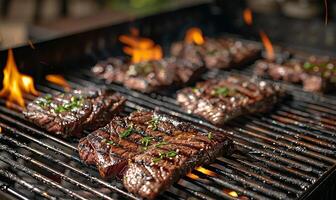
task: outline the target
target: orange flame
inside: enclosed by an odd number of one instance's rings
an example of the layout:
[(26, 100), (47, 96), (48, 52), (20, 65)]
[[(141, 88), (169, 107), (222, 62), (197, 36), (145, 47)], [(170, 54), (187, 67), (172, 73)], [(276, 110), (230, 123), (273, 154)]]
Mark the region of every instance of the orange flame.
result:
[(23, 93), (30, 93), (37, 96), (39, 94), (38, 93), (34, 87), (34, 82), (32, 77), (26, 75), (20, 74), (20, 73), (17, 68), (14, 58), (13, 51), (10, 49), (8, 52), (7, 62), (4, 71), (3, 87), (1, 91), (0, 92), (0, 97), (5, 97), (7, 98), (6, 105), (7, 107), (11, 107), (12, 103), (16, 103), (22, 107), (24, 107), (25, 103), (23, 97)]
[(49, 82), (62, 86), (66, 91), (67, 91), (71, 90), (71, 86), (69, 84), (61, 75), (54, 74), (50, 74), (45, 77)]
[(273, 46), (269, 38), (264, 31), (260, 31), (259, 33), (263, 44), (266, 50), (266, 58), (269, 60), (273, 60), (275, 59), (275, 55), (274, 51)]
[(187, 177), (191, 178), (195, 180), (199, 179), (199, 176), (196, 175), (191, 173), (189, 173), (185, 176), (189, 176)]
[(253, 17), (252, 12), (250, 8), (245, 8), (243, 12), (243, 17), (244, 21), (247, 25), (251, 26), (253, 22)]
[(154, 41), (150, 40), (152, 39), (139, 37), (139, 31), (136, 29), (131, 29), (131, 35), (121, 35), (119, 38), (120, 41), (128, 46), (124, 47), (123, 50), (126, 54), (131, 56), (133, 58), (131, 59), (132, 63), (144, 62), (143, 61), (157, 60), (161, 59), (163, 57), (162, 48), (158, 45), (154, 43)]
[(189, 29), (188, 29), (186, 33), (185, 40), (185, 42), (190, 43), (194, 43), (198, 45), (200, 45), (204, 43), (204, 39), (201, 29), (194, 27)]
[(215, 174), (214, 172), (202, 167), (197, 167), (196, 170), (203, 173), (204, 174), (211, 176), (216, 176), (216, 172)]

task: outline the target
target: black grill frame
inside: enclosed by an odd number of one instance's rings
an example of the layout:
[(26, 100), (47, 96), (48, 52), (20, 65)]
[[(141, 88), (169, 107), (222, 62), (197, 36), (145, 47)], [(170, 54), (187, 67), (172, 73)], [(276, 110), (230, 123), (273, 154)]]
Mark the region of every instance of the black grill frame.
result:
[[(197, 25), (203, 28), (208, 36), (224, 30), (213, 28), (220, 23), (216, 19), (219, 15), (211, 3), (170, 12), (137, 20), (131, 23), (124, 23), (112, 26), (34, 44), (35, 51), (28, 46), (13, 49), (19, 66), (31, 66), (20, 70), (34, 75), (38, 82), (38, 90), (45, 92), (61, 91), (61, 88), (43, 81), (44, 74), (52, 72), (61, 72), (67, 67), (74, 68), (64, 75), (74, 87), (81, 87), (94, 84), (102, 84), (102, 82), (94, 78), (87, 68), (97, 61), (105, 58), (111, 54), (115, 56), (122, 53), (116, 40), (118, 35), (126, 32), (130, 26), (139, 26), (144, 34), (163, 44), (169, 44), (173, 36), (178, 31), (180, 35), (187, 26)], [(223, 131), (196, 117), (187, 115), (179, 110), (172, 99), (161, 94), (149, 96), (133, 91), (128, 90), (116, 84), (111, 84), (111, 88), (121, 92), (129, 98), (127, 109), (132, 110), (140, 106), (146, 108), (155, 108), (174, 116), (197, 123), (202, 128), (211, 128)], [(75, 148), (62, 140), (39, 129), (24, 122), (21, 115), (14, 111), (4, 107), (4, 101), (0, 100), (0, 125), (5, 131), (32, 140), (41, 145), (52, 148), (49, 144), (45, 144), (38, 140), (38, 135), (45, 137), (63, 144), (71, 149)], [(334, 162), (315, 183), (300, 195), (297, 199), (314, 199), (322, 197), (332, 199), (333, 193), (327, 193), (336, 186), (331, 184), (336, 180), (335, 158), (327, 162)], [(303, 92), (295, 86), (283, 84), (295, 98), (303, 100), (294, 105), (283, 104), (290, 108), (297, 108), (301, 106), (315, 104), (318, 108), (328, 105), (336, 108), (335, 97), (331, 96), (318, 96)], [(235, 190), (257, 198), (262, 198), (259, 193), (252, 190), (246, 190), (238, 185), (223, 181), (215, 177), (207, 176), (194, 170), (197, 175), (222, 186), (230, 187)], [(255, 186), (256, 191), (271, 192), (271, 197), (281, 197), (281, 194), (266, 188), (258, 188), (253, 179), (247, 179), (246, 175), (252, 172), (242, 167), (239, 181), (245, 185)], [(8, 177), (21, 184), (25, 185), (35, 192), (47, 198), (52, 197), (45, 194), (44, 191), (27, 184), (27, 182), (1, 169), (0, 174)], [(206, 188), (214, 194), (218, 194), (220, 198), (235, 199), (212, 185), (208, 185), (201, 181), (191, 181)], [(21, 199), (26, 198), (18, 191), (14, 190), (10, 184), (0, 181), (0, 188), (15, 197)], [(235, 127), (233, 123), (245, 122), (249, 119), (254, 120), (254, 124), (259, 121), (256, 115), (235, 120), (228, 126), (233, 126), (234, 133), (246, 130)], [(274, 179), (268, 180), (272, 176), (278, 176), (270, 167), (265, 169), (271, 176), (262, 176), (256, 178), (282, 187), (279, 182), (275, 183)], [(187, 190), (182, 186), (175, 183), (175, 187), (184, 189), (189, 195), (200, 198), (207, 198), (204, 194), (191, 190)], [(1, 151), (8, 151), (28, 162), (32, 160), (22, 156), (5, 145), (0, 144)], [(243, 166), (242, 163), (230, 163), (230, 159), (222, 159), (218, 161), (231, 169), (230, 165)], [(25, 168), (11, 161), (7, 161), (18, 169), (34, 174), (30, 168)], [(111, 185), (95, 177), (88, 178), (111, 189)], [(239, 138), (235, 142), (238, 147), (254, 150), (252, 145), (245, 147)], [(74, 155), (56, 149), (62, 155), (71, 159), (78, 160)], [(15, 143), (11, 135), (3, 134), (0, 139)], [(275, 114), (278, 118), (292, 111), (288, 108)], [(281, 129), (278, 124), (271, 124), (272, 120), (266, 117), (264, 122), (269, 122), (271, 127)], [(302, 162), (297, 163), (277, 157), (284, 162), (288, 162), (303, 168)], [(230, 171), (216, 171), (226, 177), (231, 177)], [(287, 172), (305, 176), (305, 174), (289, 168)], [(1, 63), (5, 63), (6, 51), (1, 51)], [(92, 191), (102, 198), (111, 199), (109, 196)], [(177, 198), (175, 194), (168, 192), (164, 197)], [(16, 127), (31, 130), (27, 132), (16, 131)], [(23, 143), (17, 143), (20, 147), (33, 148)], [(273, 168), (277, 166), (274, 161), (268, 161)], [(260, 150), (272, 157), (269, 150)], [(214, 73), (206, 73), (205, 78), (211, 77)], [(71, 178), (58, 174), (72, 183)], [(231, 72), (219, 72), (219, 76), (227, 74)], [(51, 155), (37, 153), (44, 158)], [(65, 167), (72, 167), (64, 163), (58, 163)], [(321, 163), (310, 159), (311, 164)], [(294, 128), (301, 130), (306, 130), (295, 125)], [(38, 160), (34, 160), (34, 164), (41, 165)], [(129, 194), (125, 194), (130, 198), (137, 198)], [(249, 74), (249, 70), (239, 72)], [(255, 159), (265, 159), (257, 155)], [(240, 134), (252, 135), (250, 133), (244, 132)], [(212, 23), (205, 23), (207, 18)], [(67, 191), (67, 187), (59, 189)], [(280, 147), (274, 151), (281, 151)], [(257, 167), (250, 163), (250, 167)], [(25, 97), (31, 100), (32, 96)], [(252, 134), (253, 138), (259, 135)], [(235, 136), (228, 132), (234, 139)], [(167, 91), (168, 95), (173, 91)], [(326, 114), (329, 118), (332, 114)], [(187, 181), (192, 179), (186, 177)], [(119, 188), (120, 193), (124, 191)], [(159, 31), (157, 27), (162, 27)], [(238, 72), (233, 69), (233, 73)], [(336, 113), (336, 109), (331, 111)], [(8, 126), (8, 122), (13, 123)], [(33, 131), (35, 135), (30, 135)], [(288, 155), (286, 152), (281, 152)]]

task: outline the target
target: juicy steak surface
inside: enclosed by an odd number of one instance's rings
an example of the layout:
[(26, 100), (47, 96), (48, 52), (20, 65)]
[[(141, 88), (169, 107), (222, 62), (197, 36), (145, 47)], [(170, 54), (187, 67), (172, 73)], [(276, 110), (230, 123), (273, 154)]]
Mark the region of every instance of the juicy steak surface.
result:
[(282, 80), (286, 82), (294, 83), (298, 83), (302, 84), (305, 91), (316, 92), (323, 92), (335, 88), (336, 84), (336, 60), (325, 59), (313, 57), (311, 57), (306, 61), (295, 59), (290, 59), (285, 61), (281, 63), (272, 62), (265, 60), (260, 60), (256, 62), (254, 73), (259, 76), (269, 77), (274, 80)]
[(54, 95), (49, 94), (43, 97), (39, 97), (27, 105), (27, 110), (23, 113), (28, 120), (50, 132), (60, 135), (64, 137), (72, 136), (81, 137), (83, 130), (92, 131), (104, 126), (111, 120), (112, 116), (118, 112), (122, 107), (125, 101), (124, 97), (114, 92), (101, 89), (87, 89), (83, 90), (77, 90), (67, 93), (62, 93)]
[(136, 111), (125, 117), (115, 116), (110, 123), (103, 128), (98, 129), (81, 140), (78, 147), (81, 159), (88, 164), (95, 164), (100, 172), (101, 176), (105, 178), (114, 176), (123, 177), (123, 182), (126, 189), (131, 192), (144, 198), (153, 199), (162, 191), (170, 187), (172, 183), (192, 169), (193, 167), (207, 163), (223, 153), (230, 153), (233, 149), (231, 141), (222, 133), (202, 133), (198, 131), (188, 123), (184, 123), (158, 113), (150, 111)]
[(154, 61), (147, 61), (133, 64), (123, 60), (116, 58), (110, 58), (105, 61), (96, 64), (92, 69), (93, 73), (97, 75), (100, 78), (105, 80), (109, 83), (114, 82), (123, 84), (126, 87), (144, 92), (146, 93), (151, 92), (170, 85), (177, 83), (177, 84), (186, 83), (194, 79), (204, 69), (202, 63), (200, 64), (193, 63), (187, 60), (171, 58), (165, 58), (160, 60)]
[(278, 85), (273, 84), (253, 78), (252, 79), (244, 76), (232, 75), (221, 79), (215, 79), (197, 83), (195, 88), (188, 87), (181, 90), (177, 93), (177, 100), (181, 107), (188, 112), (202, 117), (216, 125), (221, 125), (231, 119), (246, 113), (264, 112), (272, 108), (272, 107), (283, 93), (281, 89)]
[(194, 63), (204, 63), (206, 67), (210, 69), (219, 68), (228, 68), (234, 66), (240, 66), (252, 60), (257, 57), (260, 53), (260, 47), (253, 43), (244, 42), (237, 40), (229, 38), (220, 38), (216, 39), (206, 39), (204, 43), (200, 45), (186, 43), (184, 42), (178, 42), (173, 44), (171, 50), (171, 54), (176, 57), (188, 60)]

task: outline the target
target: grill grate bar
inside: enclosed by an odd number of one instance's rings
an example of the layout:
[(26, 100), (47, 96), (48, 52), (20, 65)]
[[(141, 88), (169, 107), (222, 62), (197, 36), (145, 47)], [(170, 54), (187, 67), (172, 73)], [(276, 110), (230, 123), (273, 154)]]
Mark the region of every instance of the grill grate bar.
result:
[[(265, 194), (268, 196), (279, 199), (287, 199), (288, 197), (285, 193), (276, 191), (276, 190), (267, 189), (264, 184), (261, 184), (254, 181), (248, 180), (240, 175), (233, 174), (230, 172), (228, 172), (224, 169), (226, 168), (221, 169), (213, 167), (211, 165), (206, 167), (212, 171), (216, 172), (222, 176), (227, 177), (230, 179), (237, 181), (237, 182), (242, 184), (246, 187), (254, 188), (252, 189), (259, 192), (263, 193), (261, 194)], [(220, 184), (223, 182), (220, 178), (212, 176), (206, 176), (205, 178), (209, 179), (214, 181), (215, 183)], [(201, 174), (199, 172), (195, 174), (197, 175)]]
[[(86, 172), (80, 170), (65, 163), (58, 159), (56, 159), (51, 156), (33, 148), (29, 147), (29, 146), (19, 142), (12, 138), (8, 137), (4, 135), (0, 135), (0, 138), (10, 142), (21, 148), (23, 148), (32, 152), (43, 158), (47, 159), (47, 160), (62, 166), (74, 172), (79, 175), (83, 176), (84, 177), (92, 182), (98, 183), (110, 189), (115, 190), (116, 188), (110, 184), (95, 177), (90, 175)], [(130, 197), (133, 198), (133, 196), (130, 196), (122, 190), (118, 189), (118, 193), (119, 192), (122, 194)]]
[[(16, 134), (28, 139), (29, 140), (34, 142), (46, 148), (46, 149), (54, 151), (56, 153), (61, 154), (61, 155), (76, 161), (80, 163), (81, 163), (80, 159), (76, 156), (74, 156), (70, 154), (67, 153), (61, 149), (55, 146), (52, 146), (48, 144), (46, 144), (37, 139), (22, 132), (14, 128), (8, 126), (0, 122), (0, 126), (3, 128), (4, 128), (14, 134)], [(1, 113), (0, 115), (0, 119), (2, 117)]]
[(94, 189), (79, 182), (57, 171), (38, 161), (28, 156), (23, 155), (19, 153), (5, 145), (0, 145), (0, 149), (3, 151), (5, 151), (16, 157), (21, 159), (27, 162), (29, 162), (39, 167), (40, 168), (49, 172), (74, 185), (81, 188), (82, 189), (89, 191), (102, 198), (103, 198), (111, 200), (113, 199), (111, 198), (105, 194), (98, 192)]
[[(204, 189), (205, 189), (211, 193), (209, 194), (215, 194), (219, 197), (226, 199), (236, 199), (238, 198), (234, 198), (228, 194), (227, 194), (221, 190), (211, 185), (215, 185), (210, 183), (203, 181), (201, 180), (203, 179), (192, 179), (187, 176), (183, 179), (189, 182), (191, 182), (196, 185)], [(228, 188), (230, 188), (229, 186)]]
[[(281, 108), (283, 110), (286, 112), (301, 116), (302, 117), (306, 118), (310, 118), (319, 121), (322, 125), (326, 124), (332, 129), (334, 129), (336, 124), (335, 123), (335, 118), (329, 115), (330, 116), (326, 116), (327, 114), (323, 116), (318, 114), (319, 113), (314, 113), (314, 111), (313, 110), (306, 107), (300, 108), (299, 106), (295, 106), (291, 105), (290, 106), (282, 105)], [(300, 110), (303, 109), (305, 110)]]
[[(287, 128), (295, 132), (293, 133), (301, 133), (305, 134), (304, 136), (295, 134), (293, 136), (300, 138), (301, 137), (305, 139), (326, 147), (331, 149), (335, 149), (336, 147), (333, 143), (335, 139), (324, 135), (318, 134), (318, 132), (314, 131), (315, 132), (308, 131), (308, 130), (301, 127), (297, 127), (297, 126), (291, 124), (287, 124), (273, 119), (266, 118), (262, 116), (259, 117), (245, 116), (255, 123), (257, 123), (263, 126), (268, 127), (272, 129), (276, 129), (277, 131), (286, 133), (287, 134), (293, 134), (292, 132), (286, 130)], [(312, 137), (307, 137), (306, 135), (308, 135)], [(263, 122), (261, 122), (257, 120), (261, 120)], [(323, 139), (324, 140), (319, 140), (319, 139)], [(322, 141), (325, 140), (327, 141)]]
[(66, 195), (72, 198), (80, 199), (83, 200), (87, 200), (84, 197), (66, 188), (65, 188), (56, 182), (40, 174), (33, 170), (32, 170), (25, 166), (23, 166), (7, 157), (0, 157), (0, 160), (5, 163), (11, 166), (13, 168), (11, 169), (19, 170), (29, 175), (35, 179), (46, 184), (58, 189), (64, 193)]
[[(260, 142), (256, 141), (257, 144), (267, 148), (271, 150), (273, 150), (273, 152), (280, 152), (278, 153), (284, 155), (286, 154), (294, 159), (314, 165), (321, 168), (327, 168), (330, 166), (328, 166), (322, 162), (316, 161), (318, 160), (308, 158), (295, 153), (299, 153), (300, 152), (292, 153), (285, 150), (293, 150), (293, 148), (295, 152), (295, 147), (292, 146), (284, 143), (283, 142), (274, 140), (257, 133), (247, 130), (240, 128), (236, 127), (233, 129), (243, 134), (245, 134), (249, 136), (261, 139), (264, 142)], [(312, 157), (317, 157), (318, 159), (329, 158), (327, 157), (323, 157), (319, 154), (315, 154), (312, 152), (305, 151), (302, 153), (308, 154)], [(266, 141), (272, 144), (273, 143), (277, 142), (276, 144), (283, 147), (288, 148), (284, 150), (280, 148), (275, 147), (274, 145), (270, 145), (266, 143)], [(327, 161), (330, 161), (331, 163), (335, 163), (335, 160), (331, 159)], [(235, 123), (233, 123), (237, 125), (239, 124)]]
[(0, 106), (0, 112), (5, 113), (14, 117), (16, 118), (14, 119), (12, 118), (7, 116), (7, 115), (0, 114), (0, 118), (9, 122), (15, 125), (23, 128), (26, 130), (28, 130), (33, 133), (47, 138), (51, 140), (69, 148), (76, 151), (77, 150), (76, 147), (73, 146), (51, 135), (44, 131), (42, 131), (31, 126), (32, 125), (27, 125), (15, 119), (19, 119), (24, 120), (26, 119), (20, 114), (16, 112), (14, 112), (9, 109), (2, 106)]
[(250, 169), (249, 169), (241, 163), (239, 163), (236, 161), (227, 159), (223, 157), (221, 157), (217, 159), (217, 163), (220, 163), (226, 167), (232, 169), (230, 170), (235, 170), (249, 177), (252, 177), (266, 184), (270, 184), (273, 186), (278, 188), (282, 190), (288, 191), (295, 194), (299, 194), (303, 192), (300, 191), (293, 187), (290, 187), (286, 185), (279, 181), (270, 179), (270, 178), (263, 176), (257, 173), (256, 173)]
[[(52, 196), (49, 194), (34, 186), (29, 183), (18, 177), (14, 174), (6, 170), (0, 169), (0, 174), (5, 177), (17, 183), (33, 192), (44, 198), (53, 200), (57, 199), (56, 197)], [(10, 188), (4, 188), (7, 190)], [(24, 197), (22, 198), (29, 199), (25, 197)]]
[[(282, 163), (286, 163), (288, 167), (289, 166), (290, 166), (294, 168), (293, 170), (299, 170), (307, 173), (308, 172), (313, 172), (318, 175), (322, 173), (323, 172), (312, 167), (295, 161), (293, 161), (287, 158), (282, 157), (278, 155), (274, 155), (272, 151), (257, 149), (249, 145), (245, 142), (241, 142), (237, 140), (233, 141), (236, 145), (249, 151), (249, 154), (253, 154), (254, 156), (259, 155), (262, 157), (266, 157), (270, 159), (279, 161)], [(307, 175), (306, 175), (307, 177), (309, 176)], [(309, 177), (312, 178), (312, 176)]]
[[(285, 135), (282, 135), (287, 133), (284, 131), (282, 131), (281, 134), (271, 131), (269, 131), (269, 129), (273, 129), (273, 130), (277, 127), (273, 127), (270, 125), (266, 125), (257, 121), (258, 122), (250, 121), (246, 123), (244, 119), (245, 127), (249, 129), (249, 130), (253, 130), (266, 135), (270, 137), (265, 138), (265, 140), (269, 140), (271, 142), (276, 142), (279, 144), (288, 148), (292, 148), (297, 151), (311, 155), (313, 157), (317, 158), (321, 160), (324, 160), (330, 163), (335, 163), (336, 161), (335, 159), (328, 157), (322, 154), (336, 155), (335, 154), (335, 152), (331, 150), (319, 147), (319, 140), (313, 139), (315, 138), (306, 137), (302, 137), (302, 135), (299, 135), (291, 132), (287, 135), (293, 136), (289, 137)], [(302, 146), (308, 148), (304, 150), (289, 146), (288, 147), (289, 143)], [(311, 142), (313, 142), (317, 145), (313, 145), (304, 141), (295, 139), (295, 138), (292, 137), (300, 138), (307, 140)], [(288, 142), (283, 143), (280, 139), (288, 141)], [(263, 136), (256, 136), (259, 137), (265, 137)], [(236, 121), (240, 122), (240, 119)], [(256, 126), (257, 123), (260, 126)], [(323, 153), (319, 154), (315, 152)], [(307, 150), (307, 149), (311, 149), (312, 150)], [(268, 138), (271, 137), (273, 138)]]

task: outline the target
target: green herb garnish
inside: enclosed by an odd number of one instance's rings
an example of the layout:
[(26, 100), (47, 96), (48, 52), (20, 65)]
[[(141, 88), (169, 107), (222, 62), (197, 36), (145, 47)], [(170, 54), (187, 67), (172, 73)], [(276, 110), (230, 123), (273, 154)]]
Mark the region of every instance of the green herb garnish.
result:
[[(78, 108), (82, 106), (84, 101), (85, 100), (81, 97), (73, 96), (72, 98), (71, 96), (70, 102), (62, 104), (63, 105), (59, 105), (54, 109), (56, 113), (62, 113), (60, 112), (70, 111), (76, 108)], [(50, 102), (49, 105), (51, 102), (51, 100), (46, 100)]]
[(170, 151), (166, 153), (166, 157), (175, 157), (177, 154), (177, 152), (175, 151)]
[(151, 120), (149, 122), (149, 128), (150, 128), (155, 131), (156, 130), (158, 129), (158, 125), (160, 120), (160, 117), (153, 116)]
[(67, 111), (67, 109), (62, 105), (57, 106), (55, 109), (54, 109), (56, 113), (59, 113)]
[(155, 147), (161, 147), (161, 146), (169, 144), (169, 143), (165, 141), (162, 141), (160, 142), (156, 144), (155, 143)]
[(130, 124), (130, 126), (120, 134), (119, 135), (120, 138), (126, 138), (127, 137), (132, 133), (133, 129), (133, 124)]
[(102, 142), (108, 144), (109, 145), (118, 146), (120, 145), (112, 140), (103, 139)]
[(161, 153), (160, 152), (159, 157), (154, 158), (152, 161), (155, 163), (159, 162), (160, 161), (164, 158), (165, 154)]
[(307, 70), (313, 68), (315, 65), (309, 62), (305, 62), (303, 66), (303, 68)]
[(37, 102), (38, 105), (42, 107), (45, 107), (50, 105), (51, 103), (52, 96), (49, 94), (45, 95), (42, 99), (41, 97)]
[(228, 88), (224, 87), (217, 87), (219, 88), (215, 88), (213, 92), (215, 93), (213, 94), (220, 96), (224, 96), (224, 97), (228, 95), (229, 95), (230, 91)]
[(177, 156), (177, 152), (173, 150), (163, 153), (161, 153), (160, 152), (159, 157), (154, 158), (152, 161), (155, 163), (159, 162), (160, 161), (164, 158), (166, 157), (168, 158), (172, 158), (176, 156)]
[(143, 137), (140, 141), (142, 145), (146, 147), (149, 146), (150, 142), (154, 139), (152, 138), (154, 137), (147, 136)]
[(212, 132), (208, 132), (207, 136), (210, 141), (213, 137), (213, 136)]

